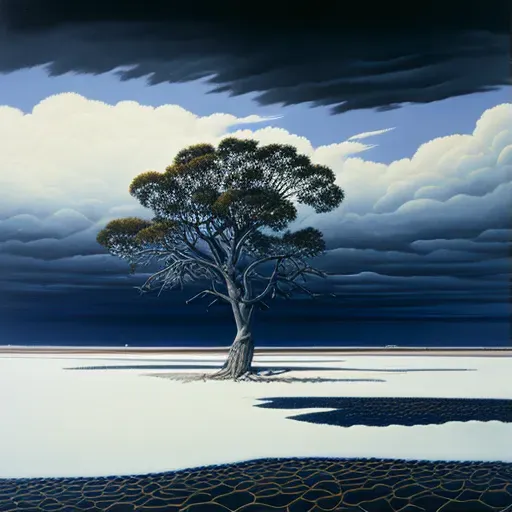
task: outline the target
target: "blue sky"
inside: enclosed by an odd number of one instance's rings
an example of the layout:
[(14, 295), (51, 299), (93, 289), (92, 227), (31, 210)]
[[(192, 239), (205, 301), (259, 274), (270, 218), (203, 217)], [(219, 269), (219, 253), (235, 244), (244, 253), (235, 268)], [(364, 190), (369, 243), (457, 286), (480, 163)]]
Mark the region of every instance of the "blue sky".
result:
[(18, 108), (27, 113), (40, 101), (52, 95), (67, 92), (76, 92), (90, 99), (98, 100), (111, 104), (127, 100), (153, 106), (175, 103), (200, 116), (209, 115), (217, 112), (228, 113), (240, 117), (256, 114), (262, 116), (283, 116), (268, 123), (280, 127), (292, 133), (307, 137), (315, 146), (337, 143), (359, 133), (394, 127), (397, 128), (376, 139), (378, 146), (368, 151), (366, 157), (379, 162), (387, 163), (402, 158), (410, 158), (421, 144), (435, 138), (459, 133), (463, 134), (472, 132), (476, 121), (485, 110), (499, 104), (511, 101), (512, 88), (505, 87), (495, 91), (462, 96), (425, 104), (406, 105), (402, 108), (385, 112), (378, 112), (366, 109), (346, 112), (342, 115), (331, 115), (327, 108), (300, 105), (283, 107), (258, 105), (251, 94), (231, 97), (226, 93), (208, 93), (212, 87), (205, 81), (148, 86), (145, 78), (120, 81), (115, 71), (99, 75), (86, 75), (71, 73), (55, 77), (49, 77), (43, 66), (0, 75), (0, 103)]

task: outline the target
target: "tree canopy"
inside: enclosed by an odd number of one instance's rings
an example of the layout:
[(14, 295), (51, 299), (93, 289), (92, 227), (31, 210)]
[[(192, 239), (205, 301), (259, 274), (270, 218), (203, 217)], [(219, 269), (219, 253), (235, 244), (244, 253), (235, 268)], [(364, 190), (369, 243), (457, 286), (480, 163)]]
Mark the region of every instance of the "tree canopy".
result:
[[(215, 147), (210, 144), (197, 144), (179, 151), (171, 164), (163, 172), (147, 171), (135, 177), (128, 190), (141, 204), (153, 212), (152, 220), (129, 218), (113, 220), (98, 234), (97, 241), (111, 253), (137, 265), (159, 260), (163, 267), (147, 280), (141, 290), (171, 288), (195, 280), (209, 279), (212, 284), (205, 292), (232, 303), (233, 296), (215, 289), (215, 283), (229, 284), (240, 292), (237, 299), (254, 305), (271, 293), (287, 296), (286, 283), (297, 289), (302, 288), (295, 279), (309, 274), (321, 275), (306, 263), (306, 259), (319, 255), (325, 248), (322, 232), (312, 227), (293, 232), (284, 230), (297, 216), (297, 204), (309, 205), (318, 213), (327, 212), (337, 207), (344, 198), (343, 191), (336, 185), (334, 172), (328, 167), (315, 164), (305, 155), (299, 154), (294, 146), (277, 144), (260, 146), (257, 141), (227, 137)], [(251, 295), (250, 280), (267, 281), (264, 290), (255, 297)], [(257, 267), (266, 262), (275, 262), (272, 276), (263, 276)]]

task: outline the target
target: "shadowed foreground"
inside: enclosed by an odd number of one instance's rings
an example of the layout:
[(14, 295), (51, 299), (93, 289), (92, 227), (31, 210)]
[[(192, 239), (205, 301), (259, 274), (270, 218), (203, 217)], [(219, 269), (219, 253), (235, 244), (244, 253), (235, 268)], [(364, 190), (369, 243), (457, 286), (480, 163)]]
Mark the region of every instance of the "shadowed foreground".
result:
[(512, 463), (424, 462), (368, 459), (310, 459), (266, 459), (228, 465), (207, 467), (150, 475), (124, 477), (37, 479), (12, 479), (0, 480), (0, 510), (66, 511), (71, 510), (104, 511), (182, 511), (191, 512), (224, 511), (252, 512), (272, 510), (295, 512), (317, 511), (406, 512), (470, 512), (505, 512), (512, 506)]

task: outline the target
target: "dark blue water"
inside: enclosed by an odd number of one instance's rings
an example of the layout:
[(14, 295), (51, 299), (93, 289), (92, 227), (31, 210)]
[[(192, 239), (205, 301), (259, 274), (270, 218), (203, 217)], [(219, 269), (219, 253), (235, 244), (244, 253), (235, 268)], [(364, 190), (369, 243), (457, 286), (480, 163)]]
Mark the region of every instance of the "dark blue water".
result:
[[(265, 322), (263, 318), (255, 327), (254, 333), (257, 346), (272, 347), (382, 347), (389, 345), (404, 347), (512, 347), (510, 340), (510, 323), (506, 321), (415, 320), (361, 320), (332, 322)], [(0, 340), (1, 345), (68, 346), (114, 346), (151, 347), (216, 347), (229, 346), (235, 334), (233, 324), (210, 317), (203, 320), (187, 318), (181, 323), (174, 322), (167, 325), (158, 322), (152, 329), (146, 324), (126, 321), (118, 325), (110, 323), (76, 324), (71, 319), (59, 322), (46, 322), (43, 326), (27, 322), (17, 326), (16, 331), (2, 336)]]
[[(235, 335), (235, 327), (230, 307), (212, 307), (207, 313), (205, 303), (185, 303), (192, 293), (183, 294), (141, 295), (123, 290), (103, 290), (100, 295), (94, 291), (39, 296), (36, 300), (25, 295), (2, 297), (0, 312), (0, 344), (60, 346), (123, 346), (127, 344), (136, 347), (217, 347), (230, 345)], [(286, 346), (303, 347), (383, 347), (388, 344), (406, 347), (472, 347), (511, 346), (511, 316), (502, 306), (475, 310), (471, 305), (462, 302), (455, 308), (439, 310), (434, 317), (434, 308), (415, 308), (409, 305), (394, 307), (378, 304), (373, 307), (367, 302), (361, 304), (316, 300), (294, 300), (290, 301), (275, 301), (269, 311), (256, 311), (254, 333), (257, 346), (280, 347)]]

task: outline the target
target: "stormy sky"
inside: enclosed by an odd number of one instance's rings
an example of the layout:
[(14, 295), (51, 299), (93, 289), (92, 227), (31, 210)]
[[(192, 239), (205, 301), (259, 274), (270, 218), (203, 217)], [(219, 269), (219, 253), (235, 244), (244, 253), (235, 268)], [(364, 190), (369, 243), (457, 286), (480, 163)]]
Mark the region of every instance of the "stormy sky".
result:
[(408, 10), (354, 7), (350, 14), (333, 2), (312, 12), (290, 12), (261, 3), (244, 9), (226, 5), (215, 11), (189, 2), (171, 9), (156, 2), (144, 10), (115, 2), (0, 1), (0, 216), (0, 335), (2, 344), (227, 345), (234, 331), (228, 307), (204, 311), (204, 306), (183, 304), (195, 291), (169, 292), (160, 297), (140, 296), (134, 288), (144, 276), (129, 276), (125, 265), (104, 252), (95, 242), (96, 233), (112, 218), (131, 215), (150, 216), (126, 192), (133, 176), (147, 169), (163, 170), (181, 147), (198, 142), (216, 143), (227, 134), (270, 142), (292, 143), (316, 162), (331, 166), (347, 196), (341, 208), (318, 216), (303, 208), (294, 227), (315, 226), (324, 232), (329, 251), (315, 264), (333, 274), (321, 289), (338, 294), (337, 299), (280, 301), (258, 317), (256, 332), (260, 345), (310, 344), (325, 345), (506, 345), (510, 343), (510, 251), (512, 187), (512, 111), (510, 77), (509, 13), (505, 2), (480, 2), (419, 4)]
[(263, 105), (309, 103), (330, 108), (337, 113), (362, 108), (391, 109), (405, 102), (427, 102), (487, 90), (510, 83), (510, 4), (507, 0), (467, 1), (380, 2), (369, 5), (364, 2), (321, 2), (301, 5), (266, 1), (254, 3), (228, 1), (220, 2), (126, 2), (122, 0), (1, 0), (0, 44), (4, 49), (0, 55), (0, 70), (10, 71), (24, 67), (48, 64), (50, 73), (56, 75), (71, 71), (97, 74), (125, 66), (117, 72), (122, 80), (144, 76), (152, 84), (208, 79), (214, 91), (226, 91), (233, 95), (256, 92), (256, 101)]

